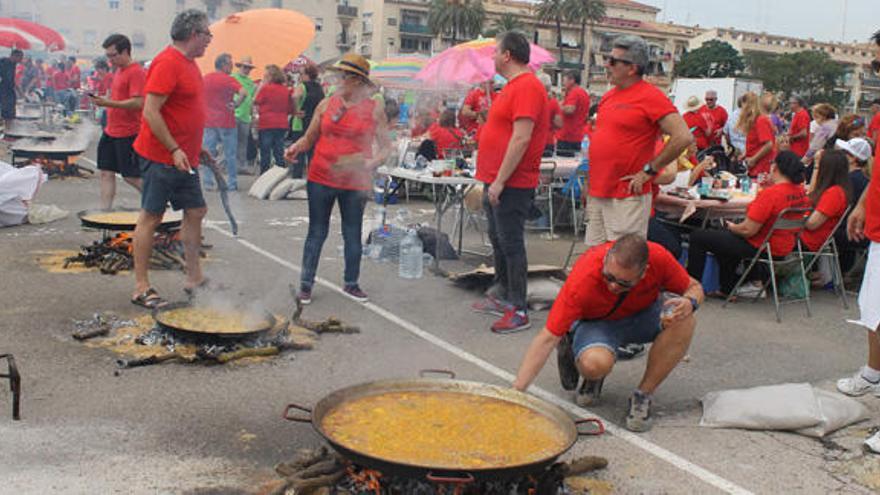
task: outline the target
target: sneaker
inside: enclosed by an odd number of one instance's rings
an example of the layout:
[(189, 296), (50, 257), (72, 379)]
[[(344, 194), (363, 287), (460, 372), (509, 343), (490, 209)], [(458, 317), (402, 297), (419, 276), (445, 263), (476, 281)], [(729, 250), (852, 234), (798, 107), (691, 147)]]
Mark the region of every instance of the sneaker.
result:
[(625, 424), (627, 429), (634, 432), (646, 432), (651, 429), (653, 421), (651, 414), (651, 409), (652, 401), (651, 396), (640, 391), (635, 390), (629, 400), (629, 408)]
[(504, 316), (507, 307), (497, 299), (491, 296), (488, 296), (480, 301), (473, 303), (471, 307), (476, 312), (489, 314), (497, 316)]
[(368, 297), (366, 293), (362, 291), (358, 285), (351, 286), (347, 286), (344, 288), (344, 292), (353, 299), (358, 302), (364, 303), (369, 301)]
[(734, 293), (737, 297), (752, 298), (756, 297), (765, 298), (766, 296), (763, 286), (760, 282), (753, 282), (751, 283), (743, 284)]
[(501, 334), (507, 334), (522, 331), (530, 328), (530, 324), (528, 316), (526, 312), (521, 310), (515, 310), (511, 308), (504, 312), (504, 314), (501, 319), (492, 324), (491, 329), (494, 333)]
[(634, 343), (630, 343), (617, 347), (616, 352), (616, 356), (618, 360), (628, 360), (633, 359), (644, 353), (646, 348), (646, 344)]
[(862, 374), (862, 370), (860, 369), (851, 377), (838, 380), (837, 385), (837, 389), (843, 394), (851, 396), (861, 396), (871, 392), (876, 396), (880, 396), (880, 382), (872, 382), (866, 379)]
[(578, 406), (587, 407), (595, 404), (598, 402), (604, 382), (604, 377), (597, 380), (592, 380), (584, 379), (582, 384), (575, 394), (575, 401)]
[(301, 289), (297, 295), (297, 299), (299, 300), (301, 304), (305, 305), (309, 305), (312, 301), (312, 296), (311, 289)]

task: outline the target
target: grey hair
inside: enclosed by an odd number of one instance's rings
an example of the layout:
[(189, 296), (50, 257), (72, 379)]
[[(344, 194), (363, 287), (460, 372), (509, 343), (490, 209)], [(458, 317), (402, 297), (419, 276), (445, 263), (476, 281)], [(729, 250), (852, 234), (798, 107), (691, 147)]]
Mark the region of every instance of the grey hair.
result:
[(222, 53), (216, 57), (214, 63), (215, 69), (219, 70), (223, 68), (226, 64), (232, 65), (232, 56), (228, 53)]
[(709, 89), (711, 90), (707, 90), (704, 96), (713, 96), (717, 97), (717, 91), (715, 90)]
[(188, 9), (179, 13), (173, 20), (170, 33), (173, 41), (185, 41), (194, 36), (197, 30), (208, 24), (208, 18), (205, 12), (195, 9)]

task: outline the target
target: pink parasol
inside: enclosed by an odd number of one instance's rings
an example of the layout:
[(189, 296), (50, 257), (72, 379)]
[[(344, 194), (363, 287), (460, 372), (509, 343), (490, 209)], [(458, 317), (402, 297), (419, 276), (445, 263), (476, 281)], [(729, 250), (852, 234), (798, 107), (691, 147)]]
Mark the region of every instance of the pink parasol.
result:
[[(480, 38), (451, 47), (432, 58), (419, 73), (415, 75), (415, 79), (430, 85), (472, 85), (492, 79), (496, 73), (493, 58), (496, 44), (496, 40), (491, 38), (484, 39)], [(535, 44), (531, 44), (529, 67), (533, 70), (537, 70), (544, 64), (554, 62), (554, 58), (547, 50)]]
[[(12, 32), (18, 34), (24, 38), (29, 37), (33, 37), (44, 45), (46, 51), (57, 51), (64, 50), (66, 46), (63, 36), (56, 31), (43, 25), (21, 19), (11, 18), (0, 18), (0, 30), (7, 32)], [(28, 49), (34, 46), (31, 42)], [(18, 48), (23, 48), (19, 45)]]
[(7, 31), (0, 29), (0, 46), (10, 48), (15, 48), (23, 50), (29, 50), (33, 47), (30, 41), (19, 33), (11, 31)]

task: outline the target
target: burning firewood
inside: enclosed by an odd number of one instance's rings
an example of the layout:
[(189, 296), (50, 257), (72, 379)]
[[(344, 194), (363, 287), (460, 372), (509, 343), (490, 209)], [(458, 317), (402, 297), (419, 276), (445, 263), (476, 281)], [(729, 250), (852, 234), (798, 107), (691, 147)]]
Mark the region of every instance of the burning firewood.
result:
[(301, 450), (295, 459), (289, 463), (279, 463), (275, 468), (276, 472), (284, 478), (284, 482), (271, 491), (269, 495), (283, 495), (292, 489), (296, 493), (311, 493), (315, 490), (333, 486), (346, 475), (344, 461), (337, 455), (328, 451), (324, 446), (317, 450)]
[[(356, 326), (346, 325), (336, 317), (330, 317), (323, 321), (318, 322), (309, 320), (302, 319), (301, 317), (304, 307), (299, 298), (294, 293), (294, 298), (296, 307), (291, 319), (293, 324), (307, 329), (318, 334), (327, 333), (353, 334), (360, 333), (360, 328)], [(293, 286), (290, 292), (294, 292)]]

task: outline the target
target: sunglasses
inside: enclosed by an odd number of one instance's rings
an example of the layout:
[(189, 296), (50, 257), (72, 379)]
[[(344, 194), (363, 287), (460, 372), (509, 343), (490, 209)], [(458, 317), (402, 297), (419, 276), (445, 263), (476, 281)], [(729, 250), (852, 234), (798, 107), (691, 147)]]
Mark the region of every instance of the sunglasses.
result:
[(705, 101), (715, 101), (718, 99), (716, 98), (705, 98)]
[(619, 63), (622, 63), (626, 65), (632, 65), (632, 62), (618, 58), (608, 55), (604, 57), (607, 64), (611, 66), (614, 66)]

